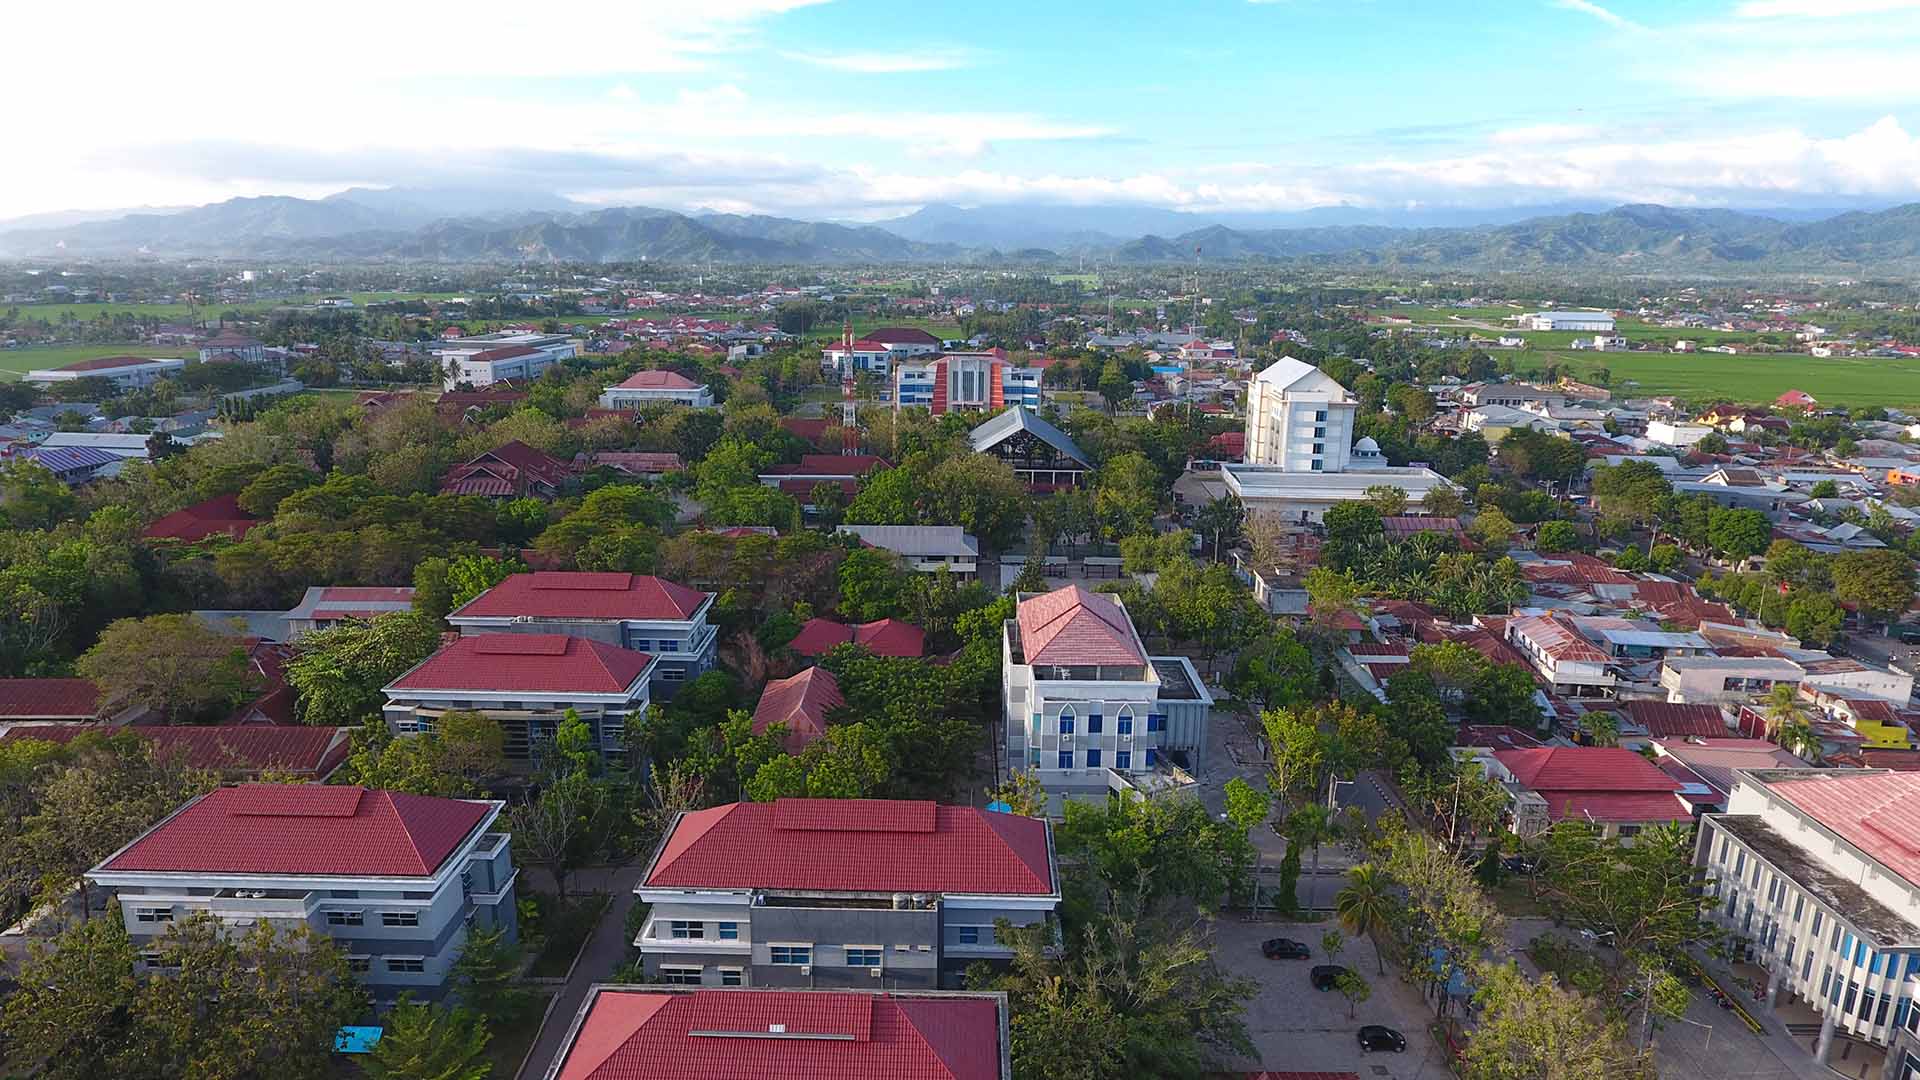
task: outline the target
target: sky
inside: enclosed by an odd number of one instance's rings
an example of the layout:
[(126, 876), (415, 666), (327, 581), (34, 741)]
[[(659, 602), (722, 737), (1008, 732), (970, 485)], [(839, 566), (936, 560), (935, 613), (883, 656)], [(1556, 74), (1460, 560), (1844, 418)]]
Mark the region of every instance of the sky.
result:
[(242, 195), (321, 196), (356, 185), (553, 191), (577, 202), (873, 221), (932, 203), (1136, 204), (1198, 212), (1294, 211), (1341, 204), (1374, 208), (1509, 207), (1575, 202), (1656, 202), (1683, 206), (1820, 207), (1920, 201), (1920, 0), (1114, 0), (1069, 4), (1037, 0), (626, 0), (606, 2), (478, 0), (459, 6), (341, 0), (322, 6), (207, 0), (186, 17), (167, 5), (107, 0), (78, 7), (35, 3), (7, 13), (9, 55), (0, 72), (14, 158), (0, 180), (0, 218), (56, 210), (199, 204)]

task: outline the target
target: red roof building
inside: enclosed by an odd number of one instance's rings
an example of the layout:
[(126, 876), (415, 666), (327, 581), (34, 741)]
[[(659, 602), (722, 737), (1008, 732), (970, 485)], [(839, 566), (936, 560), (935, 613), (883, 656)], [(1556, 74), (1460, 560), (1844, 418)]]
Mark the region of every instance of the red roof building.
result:
[(461, 637), (395, 680), (386, 689), (390, 697), (426, 691), (610, 695), (626, 695), (644, 684), (653, 656), (592, 640), (556, 634), (503, 633)]
[(666, 986), (594, 986), (579, 1012), (557, 1063), (554, 1080), (934, 1080), (1008, 1080), (1010, 1073), (1004, 995)]
[(482, 454), (468, 462), (455, 466), (449, 471), (440, 488), (442, 494), (469, 495), (497, 498), (516, 498), (520, 497), (553, 498), (572, 475), (568, 464), (516, 440)]
[(194, 799), (109, 858), (92, 871), (323, 876), (427, 877), (500, 812), (500, 803), (434, 798), (348, 786), (250, 784), (221, 788)]
[[(1587, 820), (1614, 834), (1628, 835), (1646, 825), (1689, 820), (1691, 811), (1678, 794), (1682, 785), (1638, 754), (1627, 749), (1595, 747), (1551, 747), (1536, 749), (1498, 750), (1490, 754), (1490, 772), (1517, 789), (1514, 810), (1515, 831), (1526, 837), (1560, 820)], [(1538, 797), (1539, 804), (1518, 796), (1526, 792)]]
[(1659, 738), (1683, 738), (1689, 736), (1704, 738), (1727, 738), (1733, 733), (1715, 704), (1680, 704), (1650, 700), (1631, 700), (1623, 704), (1631, 721), (1652, 736)]
[(100, 718), (100, 690), (96, 684), (81, 678), (16, 678), (0, 680), (0, 723), (26, 721), (90, 721)]
[(153, 522), (141, 534), (148, 539), (169, 539), (195, 543), (221, 534), (239, 540), (260, 521), (239, 507), (236, 495), (228, 494), (203, 501), (166, 515)]
[(767, 682), (752, 717), (752, 728), (755, 734), (764, 734), (774, 724), (784, 724), (787, 733), (785, 745), (789, 753), (797, 754), (809, 744), (826, 735), (829, 711), (844, 706), (845, 701), (831, 672), (816, 665), (788, 678)]
[(155, 757), (173, 759), (190, 768), (215, 770), (228, 775), (250, 775), (268, 771), (318, 782), (326, 780), (345, 761), (351, 750), (351, 729), (341, 727), (237, 725), (155, 725), (45, 724), (13, 726), (0, 733), (0, 742), (32, 739), (65, 745), (84, 734), (134, 734), (153, 744)]
[(823, 655), (838, 645), (852, 643), (860, 645), (876, 656), (921, 658), (925, 652), (925, 632), (920, 628), (904, 621), (890, 618), (851, 626), (822, 618), (815, 618), (807, 621), (787, 647), (798, 655), (811, 657)]
[(1136, 667), (1146, 664), (1145, 650), (1123, 605), (1110, 595), (1091, 592), (1078, 585), (1074, 585), (1019, 600), (1016, 617), (1024, 663), (1031, 665), (1092, 666), (1108, 665)]
[(648, 867), (641, 889), (723, 889), (792, 890), (868, 894), (916, 893), (1043, 897), (1057, 895), (1049, 826), (1045, 820), (929, 801), (781, 799), (771, 803), (738, 803), (679, 814)]
[(614, 572), (543, 571), (510, 576), (449, 615), (449, 621), (462, 627), (475, 620), (623, 620), (680, 621), (693, 619), (709, 601), (712, 595), (653, 576)]

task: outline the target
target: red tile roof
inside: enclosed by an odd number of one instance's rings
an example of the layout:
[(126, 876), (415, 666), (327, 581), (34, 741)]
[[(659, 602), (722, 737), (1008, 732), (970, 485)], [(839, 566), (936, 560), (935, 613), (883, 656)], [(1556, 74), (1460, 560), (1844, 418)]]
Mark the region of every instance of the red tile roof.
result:
[(1507, 627), (1509, 634), (1526, 637), (1539, 647), (1543, 652), (1557, 662), (1605, 663), (1609, 659), (1606, 653), (1592, 645), (1572, 627), (1550, 616), (1523, 616), (1509, 620)]
[(1646, 729), (1650, 735), (1666, 737), (1697, 736), (1711, 738), (1726, 738), (1730, 731), (1717, 706), (1704, 704), (1679, 704), (1649, 700), (1633, 700), (1625, 703), (1626, 710), (1634, 723)]
[(824, 668), (811, 667), (789, 678), (767, 682), (752, 717), (752, 731), (763, 735), (772, 724), (783, 723), (788, 733), (785, 744), (789, 753), (797, 753), (826, 733), (828, 711), (846, 704), (834, 676)]
[(1091, 592), (1078, 585), (1072, 585), (1018, 602), (1017, 619), (1025, 662), (1030, 665), (1141, 665), (1147, 660), (1123, 606), (1111, 596)]
[(1689, 812), (1676, 795), (1681, 784), (1635, 752), (1619, 748), (1581, 747), (1551, 747), (1495, 751), (1492, 756), (1513, 774), (1520, 785), (1544, 797), (1553, 820), (1589, 816), (1598, 821), (1668, 821), (1685, 819)]
[(1500, 725), (1462, 725), (1458, 730), (1453, 744), (1462, 747), (1481, 747), (1497, 749), (1536, 749), (1545, 745), (1532, 734), (1510, 726)]
[(513, 441), (477, 456), (471, 461), (452, 467), (441, 486), (442, 493), (488, 495), (525, 494), (533, 481), (555, 488), (565, 481), (571, 470), (567, 464), (520, 441)]
[(801, 656), (820, 656), (836, 646), (850, 642), (860, 644), (877, 656), (920, 658), (925, 654), (925, 633), (921, 628), (897, 619), (887, 619), (849, 626), (825, 618), (814, 618), (805, 623), (788, 647)]
[(940, 339), (919, 328), (881, 327), (869, 331), (862, 336), (861, 340), (884, 344), (912, 344), (934, 346), (940, 345)]
[(1008, 895), (1048, 895), (1054, 892), (1046, 821), (962, 806), (943, 806), (927, 801), (782, 799), (772, 803), (740, 803), (681, 814), (662, 846), (643, 884), (658, 888), (754, 888), (866, 893), (912, 892)]
[(1920, 883), (1920, 773), (1902, 772), (1822, 771), (1791, 778), (1776, 778), (1764, 782), (1767, 788), (1910, 883)]
[(1549, 561), (1521, 564), (1522, 577), (1533, 583), (1585, 584), (1631, 584), (1635, 579), (1592, 556), (1573, 553), (1555, 556)]
[(351, 729), (338, 727), (251, 725), (151, 725), (49, 724), (13, 727), (0, 736), (0, 742), (30, 739), (65, 744), (85, 733), (114, 734), (130, 733), (151, 741), (159, 758), (176, 754), (187, 767), (237, 772), (277, 771), (323, 779), (343, 763), (351, 750)]
[(592, 640), (557, 634), (490, 633), (460, 638), (390, 684), (395, 691), (472, 691), (622, 694), (646, 673), (653, 658), (647, 654)]
[(228, 494), (203, 501), (166, 515), (156, 520), (143, 531), (143, 536), (150, 539), (176, 539), (191, 543), (216, 535), (227, 535), (238, 539), (259, 524), (259, 520), (239, 507), (236, 495)]
[(626, 389), (661, 390), (681, 391), (699, 389), (701, 385), (677, 372), (665, 370), (650, 370), (637, 372), (618, 384), (617, 388)]
[(1683, 801), (1676, 793), (1635, 792), (1542, 792), (1548, 804), (1548, 815), (1551, 820), (1581, 819), (1602, 823), (1651, 823), (1684, 821), (1690, 817), (1689, 803)]
[(565, 1051), (555, 1080), (761, 1080), (997, 1080), (1001, 1075), (1000, 1017), (997, 999), (985, 997), (927, 997), (853, 992), (761, 989), (653, 990), (599, 988), (588, 1001), (574, 1037)]
[(150, 363), (159, 358), (136, 356), (113, 356), (82, 360), (64, 365), (54, 370), (69, 371), (85, 371), (108, 370)]
[(0, 720), (52, 720), (93, 719), (98, 714), (99, 688), (89, 680), (78, 678), (17, 678), (0, 680)]
[(103, 864), (101, 870), (200, 873), (428, 877), (495, 811), (492, 804), (341, 786), (252, 784), (218, 789), (187, 804)]
[(653, 576), (618, 573), (543, 571), (512, 575), (451, 614), (450, 618), (475, 617), (500, 618), (522, 616), (555, 619), (656, 620), (689, 620), (708, 599), (708, 594)]

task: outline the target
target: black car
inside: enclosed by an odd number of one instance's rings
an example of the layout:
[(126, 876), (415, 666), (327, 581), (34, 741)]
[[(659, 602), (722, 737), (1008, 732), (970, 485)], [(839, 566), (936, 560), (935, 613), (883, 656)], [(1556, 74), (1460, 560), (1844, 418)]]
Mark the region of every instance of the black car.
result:
[(1305, 959), (1310, 957), (1310, 951), (1307, 945), (1295, 940), (1284, 938), (1274, 938), (1264, 942), (1261, 948), (1263, 956), (1269, 959)]
[(1407, 1044), (1405, 1037), (1395, 1030), (1379, 1025), (1366, 1025), (1359, 1029), (1357, 1035), (1360, 1049), (1364, 1052), (1382, 1051), (1405, 1052)]
[(1312, 968), (1310, 974), (1310, 980), (1313, 987), (1317, 990), (1325, 992), (1333, 990), (1338, 980), (1349, 972), (1347, 968), (1337, 965), (1317, 965)]

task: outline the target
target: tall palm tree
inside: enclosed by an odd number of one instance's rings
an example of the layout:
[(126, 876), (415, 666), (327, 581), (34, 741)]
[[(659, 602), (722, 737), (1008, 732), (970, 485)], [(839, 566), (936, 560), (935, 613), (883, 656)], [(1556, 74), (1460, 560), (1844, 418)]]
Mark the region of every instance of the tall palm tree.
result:
[(1349, 874), (1350, 883), (1335, 896), (1335, 908), (1341, 922), (1350, 932), (1367, 937), (1374, 943), (1379, 974), (1384, 975), (1384, 960), (1381, 954), (1377, 933), (1387, 927), (1392, 913), (1394, 901), (1390, 892), (1390, 879), (1381, 868), (1371, 863), (1362, 863), (1352, 868)]

